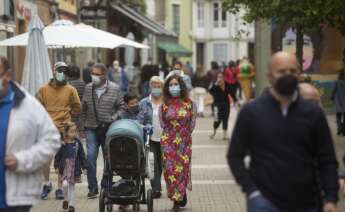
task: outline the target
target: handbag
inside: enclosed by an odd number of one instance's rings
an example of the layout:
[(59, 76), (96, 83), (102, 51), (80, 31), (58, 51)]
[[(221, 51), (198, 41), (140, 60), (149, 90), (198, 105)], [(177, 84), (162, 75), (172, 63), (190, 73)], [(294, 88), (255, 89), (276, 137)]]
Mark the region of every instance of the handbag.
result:
[(106, 134), (110, 126), (110, 123), (100, 122), (98, 118), (98, 115), (95, 102), (94, 95), (94, 86), (92, 89), (92, 95), (93, 107), (96, 120), (97, 126), (95, 130), (96, 138), (97, 136), (97, 141), (102, 144), (105, 142), (106, 138)]

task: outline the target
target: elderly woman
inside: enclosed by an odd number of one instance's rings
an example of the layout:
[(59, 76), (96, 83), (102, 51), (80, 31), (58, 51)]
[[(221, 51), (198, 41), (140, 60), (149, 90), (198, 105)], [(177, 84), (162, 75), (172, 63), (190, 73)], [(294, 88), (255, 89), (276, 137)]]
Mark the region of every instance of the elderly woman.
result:
[(165, 81), (163, 93), (164, 93), (164, 102), (160, 109), (160, 122), (163, 129), (163, 133), (161, 138), (162, 160), (164, 177), (167, 185), (167, 190), (168, 196), (174, 203), (173, 211), (179, 211), (180, 207), (184, 207), (187, 203), (187, 196), (186, 189), (191, 190), (191, 177), (192, 135), (195, 126), (196, 116), (196, 106), (188, 96), (188, 92), (185, 84), (180, 76), (176, 75), (172, 75)]
[(159, 118), (159, 109), (162, 103), (163, 97), (163, 82), (159, 76), (154, 76), (149, 80), (150, 91), (150, 95), (140, 101), (139, 106), (139, 110), (138, 119), (141, 124), (145, 126), (149, 125), (153, 127), (153, 133), (150, 139), (150, 146), (151, 150), (154, 154), (155, 165), (154, 166), (154, 178), (151, 182), (151, 186), (153, 190), (153, 198), (160, 198), (161, 194), (161, 178), (162, 172), (161, 151), (160, 140), (162, 132), (162, 129), (160, 125)]

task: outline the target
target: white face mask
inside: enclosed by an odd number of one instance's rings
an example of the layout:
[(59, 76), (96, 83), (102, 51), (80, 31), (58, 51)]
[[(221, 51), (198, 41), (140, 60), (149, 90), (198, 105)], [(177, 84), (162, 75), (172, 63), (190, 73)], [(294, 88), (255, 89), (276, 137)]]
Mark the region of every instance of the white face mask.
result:
[(91, 75), (92, 79), (92, 82), (97, 86), (101, 84), (101, 80), (99, 76), (97, 76)]

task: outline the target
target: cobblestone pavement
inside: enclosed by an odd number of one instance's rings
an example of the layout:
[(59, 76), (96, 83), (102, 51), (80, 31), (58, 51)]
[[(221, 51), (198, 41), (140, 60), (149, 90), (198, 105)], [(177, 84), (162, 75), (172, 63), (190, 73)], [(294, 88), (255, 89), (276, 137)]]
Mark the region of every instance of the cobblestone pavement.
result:
[[(188, 194), (189, 203), (183, 211), (186, 212), (190, 211), (203, 212), (245, 212), (245, 199), (240, 189), (236, 184), (233, 177), (230, 173), (225, 158), (228, 142), (221, 139), (223, 133), (219, 131), (215, 139), (210, 141), (209, 136), (212, 131), (212, 118), (207, 118), (198, 119), (196, 129), (193, 135), (193, 154), (192, 163), (193, 161), (192, 171), (193, 191)], [(77, 185), (76, 206), (76, 211), (89, 212), (98, 212), (98, 199), (90, 200), (86, 198), (87, 188), (86, 176), (83, 176), (83, 183)], [(53, 191), (47, 200), (41, 201), (33, 208), (32, 212), (58, 212), (62, 211), (62, 202), (54, 199)], [(171, 211), (172, 204), (167, 198), (164, 189), (162, 198), (154, 201), (154, 211), (160, 212), (167, 211)], [(336, 142), (338, 158), (345, 152), (345, 139), (340, 139), (334, 136)], [(232, 110), (231, 113), (229, 129), (232, 129), (236, 115), (236, 110)], [(335, 130), (334, 117), (329, 116), (331, 128)], [(102, 163), (99, 159), (98, 175), (100, 180), (102, 167)], [(56, 183), (56, 177), (52, 169), (52, 180)], [(345, 212), (344, 201), (339, 204), (344, 206), (339, 210)], [(146, 207), (142, 204), (141, 211), (146, 211)], [(117, 207), (114, 205), (114, 211), (117, 211)]]

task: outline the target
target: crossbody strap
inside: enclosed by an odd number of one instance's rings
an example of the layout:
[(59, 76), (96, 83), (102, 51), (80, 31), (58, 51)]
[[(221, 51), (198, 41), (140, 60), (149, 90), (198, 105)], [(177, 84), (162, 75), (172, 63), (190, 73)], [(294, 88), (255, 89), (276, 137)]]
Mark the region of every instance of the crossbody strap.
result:
[(94, 86), (92, 86), (92, 95), (91, 93), (92, 96), (93, 108), (97, 124), (98, 126), (99, 122), (98, 115), (95, 102), (94, 94), (95, 90)]

